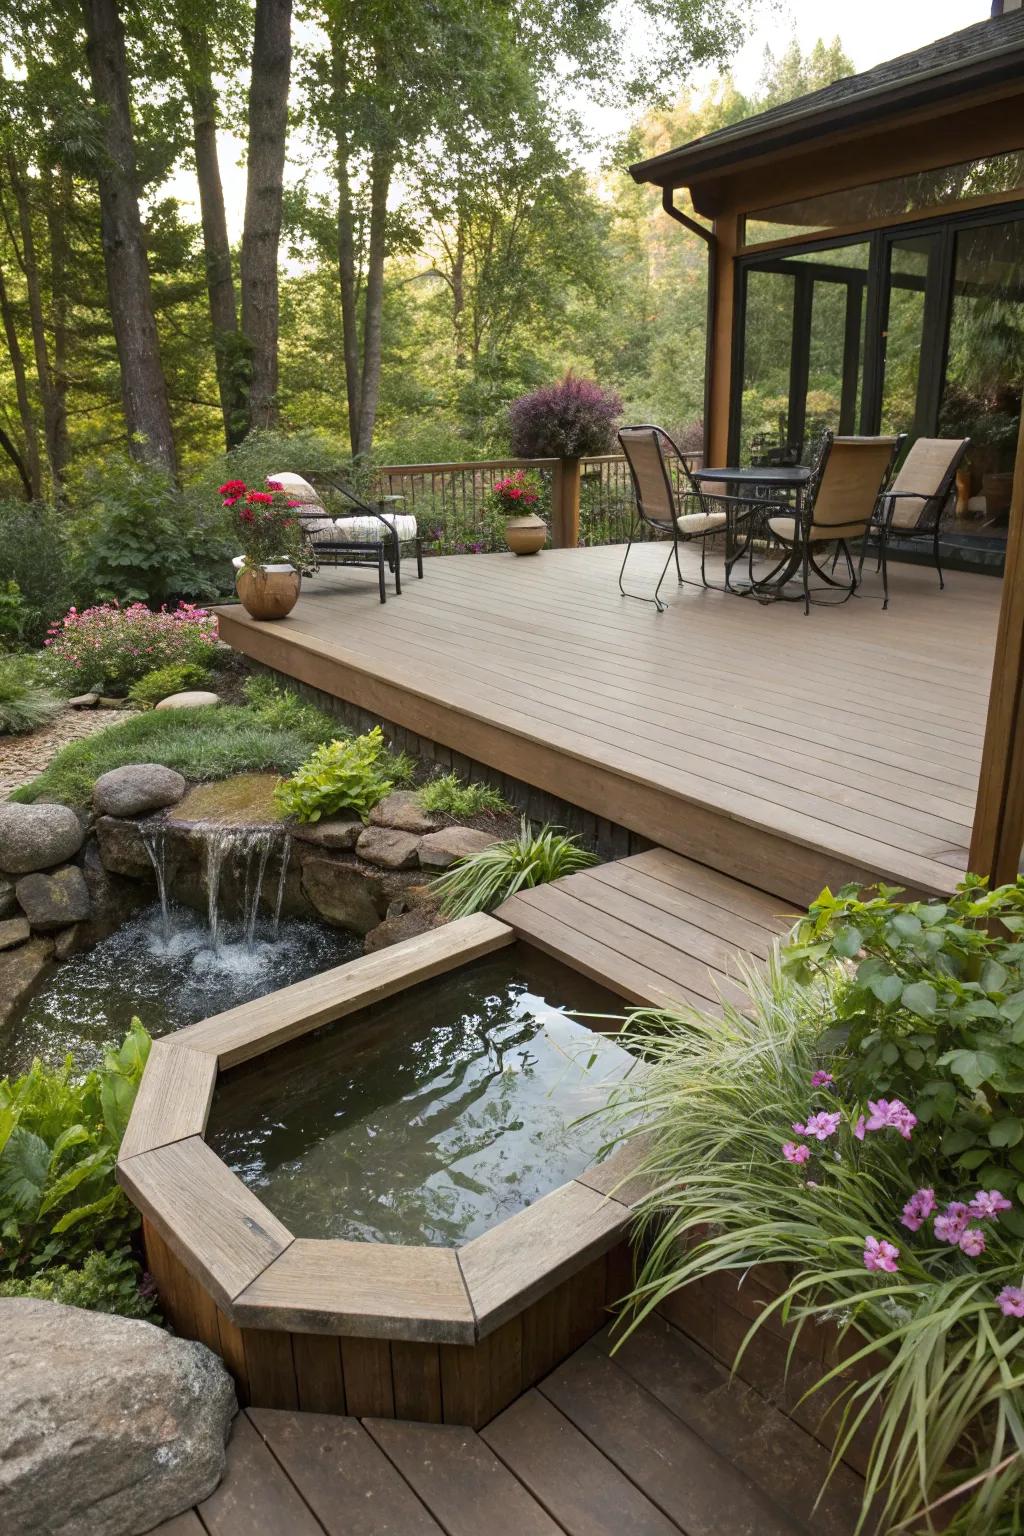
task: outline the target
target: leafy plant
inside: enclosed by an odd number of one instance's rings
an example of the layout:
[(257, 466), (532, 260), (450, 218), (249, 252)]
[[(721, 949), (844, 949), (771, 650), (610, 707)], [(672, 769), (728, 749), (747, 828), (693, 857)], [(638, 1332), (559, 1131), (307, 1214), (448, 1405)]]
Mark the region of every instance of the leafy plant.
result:
[(209, 683), (212, 674), (208, 668), (193, 662), (182, 662), (150, 670), (128, 688), (128, 698), (141, 709), (152, 709), (163, 699), (175, 693), (203, 687)]
[(74, 607), (48, 632), (46, 669), (55, 682), (72, 693), (95, 684), (114, 692), (125, 692), (130, 684), (156, 668), (176, 664), (209, 665), (217, 642), (216, 619), (204, 610), (182, 602), (174, 609), (154, 612), (139, 601), (124, 608), (105, 604), (79, 612)]
[(441, 898), (442, 909), (452, 918), (490, 910), (521, 889), (531, 888), (588, 868), (597, 862), (597, 855), (579, 846), (576, 837), (566, 836), (547, 824), (535, 833), (524, 816), (517, 837), (500, 841), (459, 861), (436, 880), (434, 888)]
[(344, 810), (351, 811), (365, 819), (373, 807), (391, 791), (394, 781), (386, 776), (386, 752), (382, 731), (377, 726), (369, 732), (354, 738), (330, 741), (318, 747), (292, 777), (279, 785), (275, 793), (275, 801), (283, 812), (301, 822), (315, 822)]
[[(968, 877), (947, 902), (899, 902), (897, 892), (884, 887), (862, 898), (855, 887), (821, 895), (797, 930), (795, 943), (786, 956), (787, 969), (802, 980), (841, 965), (843, 984), (835, 989), (833, 1015), (824, 1048), (844, 1048), (842, 1076), (852, 1093), (895, 1095), (909, 1104), (928, 1133), (916, 1144), (953, 1162), (962, 1174), (1024, 1202), (1024, 941), (1024, 879), (990, 892), (978, 878)], [(1017, 1210), (1010, 1219), (1018, 1235), (1024, 1237), (1024, 1216)]]
[(14, 655), (7, 657), (0, 656), (0, 735), (21, 733), (35, 729), (49, 720), (62, 709), (62, 703), (39, 677), (35, 660), (31, 656)]
[(502, 520), (535, 512), (540, 499), (540, 486), (536, 475), (517, 468), (506, 476), (496, 481), (488, 493), (487, 500), (488, 510), (492, 511)]
[(0, 1080), (0, 1268), (15, 1277), (29, 1274), (53, 1264), (79, 1266), (90, 1253), (122, 1250), (139, 1219), (114, 1179), (116, 1157), (150, 1047), (150, 1038), (137, 1018), (120, 1048), (106, 1052), (102, 1067), (76, 1079), (71, 1056), (55, 1071), (37, 1062), (21, 1078)]
[(126, 1247), (109, 1252), (95, 1252), (87, 1254), (81, 1266), (53, 1265), (37, 1271), (28, 1277), (0, 1280), (0, 1297), (29, 1297), (137, 1319), (155, 1319), (156, 1301), (130, 1248)]
[(297, 731), (312, 744), (317, 745), (350, 733), (343, 731), (332, 717), (305, 701), (292, 689), (279, 685), (266, 675), (253, 675), (246, 680), (243, 691), (247, 702), (260, 722), (272, 729)]
[(615, 420), (622, 414), (623, 404), (617, 393), (604, 389), (594, 381), (579, 378), (569, 372), (561, 382), (531, 392), (514, 401), (509, 410), (509, 428), (512, 453), (518, 457), (575, 457), (604, 454), (613, 449)]
[(23, 644), (42, 645), (48, 626), (66, 610), (72, 598), (66, 515), (49, 506), (0, 500), (0, 583), (9, 593), (12, 582), (18, 587), (17, 636)]
[(761, 1326), (784, 1323), (796, 1334), (828, 1325), (836, 1366), (822, 1365), (807, 1391), (840, 1403), (836, 1459), (859, 1431), (871, 1433), (872, 1443), (858, 1530), (925, 1529), (925, 1509), (938, 1503), (958, 1536), (1018, 1531), (1024, 1518), (1024, 1427), (1018, 1410), (1024, 1377), (1024, 1252), (994, 1191), (978, 1191), (942, 1153), (931, 1163), (928, 1187), (917, 1185), (922, 1159), (915, 1116), (901, 1101), (876, 1099), (868, 1106), (843, 1088), (843, 1057), (826, 1055), (825, 1030), (845, 985), (839, 968), (823, 969), (805, 986), (776, 964), (746, 978), (746, 998), (714, 1015), (688, 1011), (635, 1014), (625, 1038), (650, 1064), (635, 1094), (614, 1106), (618, 1114), (642, 1117), (651, 1140), (639, 1171), (650, 1191), (639, 1208), (639, 1251), (646, 1255), (631, 1302), (629, 1329), (674, 1291), (712, 1275), (727, 1273), (739, 1280), (755, 1265), (776, 1265), (780, 1295), (764, 1305), (739, 1348), (737, 1364)]
[(418, 791), (419, 802), (424, 810), (429, 813), (447, 814), (455, 818), (467, 818), (486, 812), (498, 814), (509, 811), (510, 807), (497, 790), (487, 784), (462, 782), (452, 773), (432, 779)]
[(262, 487), (248, 488), (243, 480), (229, 480), (218, 487), (224, 508), (231, 510), (233, 534), (242, 551), (244, 565), (251, 566), (288, 562), (300, 569), (305, 561), (303, 538), (300, 519), (293, 509), (297, 506), (277, 482), (267, 481)]

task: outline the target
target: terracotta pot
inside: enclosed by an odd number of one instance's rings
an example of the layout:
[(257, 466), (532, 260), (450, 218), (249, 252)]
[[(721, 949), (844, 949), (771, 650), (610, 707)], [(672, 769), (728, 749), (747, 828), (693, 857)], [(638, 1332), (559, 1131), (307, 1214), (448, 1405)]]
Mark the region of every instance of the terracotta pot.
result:
[(236, 590), (245, 609), (254, 619), (266, 621), (281, 619), (291, 611), (300, 595), (301, 575), (292, 565), (286, 562), (255, 567), (244, 565), (239, 556), (234, 562), (236, 573)]
[(986, 509), (989, 516), (1001, 517), (1007, 514), (1011, 505), (1013, 486), (1013, 473), (998, 473), (990, 472), (983, 475), (982, 489), (986, 502)]
[(543, 519), (534, 513), (509, 519), (506, 523), (504, 532), (509, 549), (518, 556), (535, 554), (543, 548), (547, 537), (547, 526)]

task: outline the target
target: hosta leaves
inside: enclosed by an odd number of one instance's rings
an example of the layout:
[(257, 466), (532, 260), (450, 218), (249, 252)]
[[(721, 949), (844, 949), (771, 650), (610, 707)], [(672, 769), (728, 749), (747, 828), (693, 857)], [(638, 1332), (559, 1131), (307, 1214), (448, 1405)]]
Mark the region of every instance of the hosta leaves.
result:
[(51, 1151), (49, 1145), (39, 1136), (19, 1125), (12, 1132), (0, 1157), (0, 1205), (7, 1205), (21, 1216), (32, 1215), (37, 1211), (49, 1175)]

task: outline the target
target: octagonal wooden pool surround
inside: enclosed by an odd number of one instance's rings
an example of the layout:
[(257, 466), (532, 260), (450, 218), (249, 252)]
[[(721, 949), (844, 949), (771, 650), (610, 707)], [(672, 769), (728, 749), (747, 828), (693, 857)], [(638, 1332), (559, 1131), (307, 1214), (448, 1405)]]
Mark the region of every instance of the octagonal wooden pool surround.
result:
[(147, 1259), (165, 1314), (181, 1334), (200, 1339), (222, 1356), (236, 1380), (241, 1400), (251, 1405), (481, 1425), (546, 1373), (607, 1321), (608, 1308), (630, 1288), (632, 1270), (627, 1233), (640, 1190), (630, 1175), (641, 1153), (638, 1141), (457, 1249), (296, 1238), (219, 1158), (203, 1139), (218, 1073), (322, 1026), (515, 942), (514, 930), (494, 918), (480, 915), (460, 920), (202, 1022), (154, 1043), (120, 1153), (117, 1178), (142, 1214)]

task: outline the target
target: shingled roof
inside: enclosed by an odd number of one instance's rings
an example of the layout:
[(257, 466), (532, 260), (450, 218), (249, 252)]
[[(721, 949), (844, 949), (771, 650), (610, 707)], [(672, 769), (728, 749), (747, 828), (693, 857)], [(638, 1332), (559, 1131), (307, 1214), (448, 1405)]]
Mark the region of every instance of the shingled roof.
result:
[(938, 101), (946, 103), (982, 86), (1020, 79), (1024, 63), (1024, 10), (1017, 10), (967, 27), (919, 49), (744, 120), (630, 167), (634, 180), (672, 187), (687, 185), (698, 176), (739, 164), (749, 153), (762, 154), (806, 141), (808, 134), (829, 132), (867, 122), (877, 125), (879, 117)]

